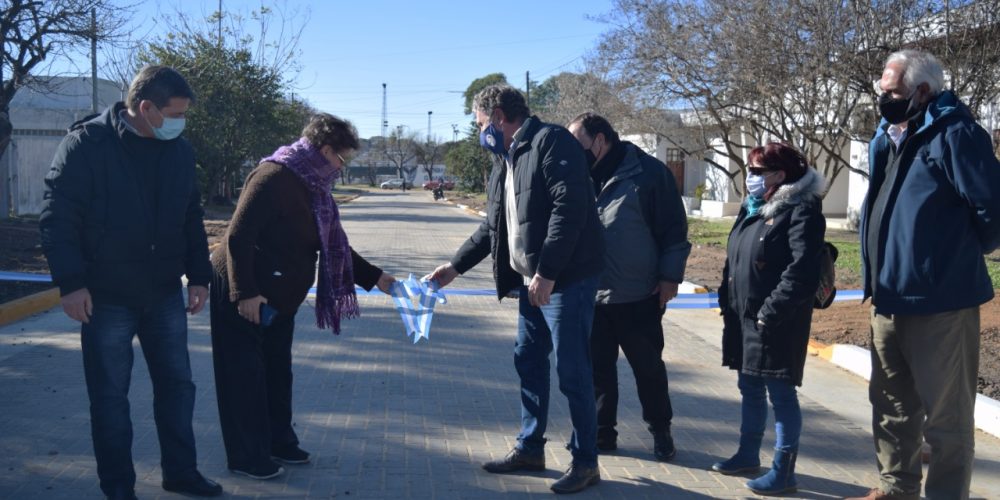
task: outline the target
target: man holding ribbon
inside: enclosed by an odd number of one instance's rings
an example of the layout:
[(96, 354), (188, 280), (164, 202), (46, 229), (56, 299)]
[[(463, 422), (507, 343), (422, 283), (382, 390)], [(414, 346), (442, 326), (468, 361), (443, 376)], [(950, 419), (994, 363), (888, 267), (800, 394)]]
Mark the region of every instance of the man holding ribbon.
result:
[(521, 93), (508, 85), (492, 85), (482, 90), (474, 99), (473, 107), (481, 134), (481, 144), (493, 155), (493, 166), (488, 185), (488, 213), (486, 219), (448, 263), (441, 266), (428, 276), (444, 286), (492, 254), (497, 297), (519, 296), (519, 326), (514, 355), (515, 366), (520, 378), (522, 420), (517, 446), (504, 458), (483, 464), (485, 471), (496, 473), (545, 470), (544, 448), (549, 402), (550, 372), (549, 355), (554, 349), (560, 389), (568, 400), (574, 430), (569, 445), (573, 459), (567, 473), (550, 487), (557, 493), (575, 493), (601, 481), (597, 465), (596, 416), (589, 342), (598, 280), (604, 264), (603, 230), (597, 215), (594, 196), (584, 153), (576, 139), (564, 128), (542, 122), (531, 114)]

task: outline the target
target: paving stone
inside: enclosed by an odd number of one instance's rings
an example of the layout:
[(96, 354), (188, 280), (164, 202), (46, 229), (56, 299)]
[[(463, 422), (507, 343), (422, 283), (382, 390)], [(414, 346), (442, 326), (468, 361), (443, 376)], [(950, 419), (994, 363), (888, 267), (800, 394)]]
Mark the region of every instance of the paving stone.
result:
[[(482, 462), (504, 456), (515, 443), (519, 422), (518, 380), (512, 364), (517, 304), (490, 296), (453, 296), (436, 310), (430, 340), (414, 344), (407, 338), (391, 300), (383, 295), (361, 295), (362, 318), (347, 321), (340, 337), (316, 330), (312, 300), (299, 310), (294, 348), (295, 426), (305, 449), (313, 453), (312, 464), (287, 468), (287, 475), (272, 481), (253, 481), (227, 472), (216, 408), (207, 311), (190, 318), (190, 355), (197, 391), (194, 422), (202, 473), (221, 482), (230, 497), (341, 499), (388, 498), (492, 499), (501, 496), (551, 498), (549, 486), (569, 465), (570, 454), (563, 446), (571, 432), (568, 409), (553, 373), (546, 472), (521, 475), (492, 475), (479, 468)], [(710, 312), (669, 310), (665, 318), (666, 359), (675, 416), (672, 429), (679, 452), (671, 463), (656, 462), (652, 456), (652, 440), (643, 422), (631, 371), (622, 355), (620, 363), (619, 451), (599, 458), (604, 480), (579, 498), (749, 498), (745, 477), (726, 477), (709, 471), (709, 465), (734, 453), (738, 441), (739, 399), (735, 373), (720, 366), (718, 315)], [(88, 408), (76, 326), (57, 310), (0, 328), (0, 499), (101, 498), (92, 455)], [(804, 422), (799, 468), (802, 491), (789, 498), (837, 498), (862, 492), (877, 481), (869, 425), (851, 416), (846, 407), (866, 404), (865, 386), (848, 373), (824, 367), (810, 359), (801, 393)], [(424, 275), (447, 260), (481, 221), (451, 206), (432, 202), (429, 192), (385, 193), (360, 198), (342, 208), (347, 233), (354, 249), (399, 278)], [(131, 394), (138, 495), (142, 498), (178, 498), (160, 489), (159, 451), (152, 415), (151, 387), (144, 362), (137, 349)], [(1000, 498), (992, 477), (1000, 477), (1000, 441), (977, 436), (977, 462), (973, 494), (981, 498)], [(452, 283), (451, 288), (489, 289), (493, 286), (489, 259)], [(767, 465), (773, 452), (774, 434), (769, 424), (761, 459)]]

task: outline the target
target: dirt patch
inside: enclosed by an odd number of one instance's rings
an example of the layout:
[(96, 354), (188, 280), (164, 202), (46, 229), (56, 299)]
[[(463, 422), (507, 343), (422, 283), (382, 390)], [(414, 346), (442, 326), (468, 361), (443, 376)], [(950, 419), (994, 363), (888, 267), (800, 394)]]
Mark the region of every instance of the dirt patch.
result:
[[(41, 250), (37, 225), (37, 221), (12, 219), (0, 221), (0, 271), (9, 271), (48, 274), (48, 267)], [(855, 301), (837, 302), (827, 310), (815, 310), (811, 336), (816, 340), (828, 344), (841, 343), (869, 347), (868, 305)], [(978, 391), (994, 399), (1000, 399), (1000, 301), (994, 300), (980, 307), (982, 329)], [(721, 281), (721, 273), (726, 251), (721, 245), (708, 244), (694, 246), (687, 263), (686, 276), (688, 280), (715, 289)], [(210, 246), (218, 242), (224, 236), (233, 207), (208, 207), (206, 211), (205, 225)], [(0, 304), (53, 287), (48, 283), (0, 281)], [(457, 192), (447, 192), (448, 199), (484, 211), (482, 197), (463, 195)], [(860, 288), (860, 279), (857, 273), (839, 273), (838, 288), (843, 290)]]

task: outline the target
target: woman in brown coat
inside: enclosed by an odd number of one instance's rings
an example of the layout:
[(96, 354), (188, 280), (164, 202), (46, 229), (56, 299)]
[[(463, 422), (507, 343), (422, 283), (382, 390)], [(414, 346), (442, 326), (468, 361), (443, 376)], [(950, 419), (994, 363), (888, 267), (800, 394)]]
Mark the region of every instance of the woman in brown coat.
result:
[(311, 455), (301, 449), (291, 423), (291, 347), (296, 313), (313, 283), (318, 255), (319, 263), (316, 308), (317, 325), (339, 334), (341, 318), (356, 317), (359, 313), (354, 287), (355, 283), (368, 290), (376, 286), (387, 294), (394, 279), (351, 250), (330, 191), (333, 182), (345, 165), (344, 156), (360, 146), (353, 125), (330, 114), (318, 114), (311, 119), (297, 142), (281, 148), (260, 163), (248, 176), (223, 244), (212, 255), (214, 274), (211, 299), (211, 325), (216, 387), (222, 432), (230, 471), (256, 479), (269, 479), (283, 474), (280, 464), (307, 464)]

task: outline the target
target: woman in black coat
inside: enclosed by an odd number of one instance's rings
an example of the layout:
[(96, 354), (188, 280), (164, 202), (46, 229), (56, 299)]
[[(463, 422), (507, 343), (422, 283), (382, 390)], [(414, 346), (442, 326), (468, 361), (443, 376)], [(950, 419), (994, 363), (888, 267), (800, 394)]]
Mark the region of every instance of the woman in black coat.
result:
[(712, 469), (723, 474), (735, 474), (758, 471), (760, 466), (759, 452), (766, 423), (768, 393), (774, 408), (777, 440), (772, 470), (746, 484), (757, 494), (777, 494), (795, 491), (794, 468), (802, 422), (796, 391), (802, 380), (814, 300), (820, 277), (820, 256), (825, 234), (825, 220), (821, 210), (825, 182), (800, 153), (787, 144), (773, 142), (752, 150), (748, 158), (747, 197), (729, 236), (726, 263), (719, 292), (719, 301), (724, 319), (723, 344), (723, 365), (738, 371), (738, 385), (742, 395), (742, 415), (739, 450), (730, 459), (712, 465)]

